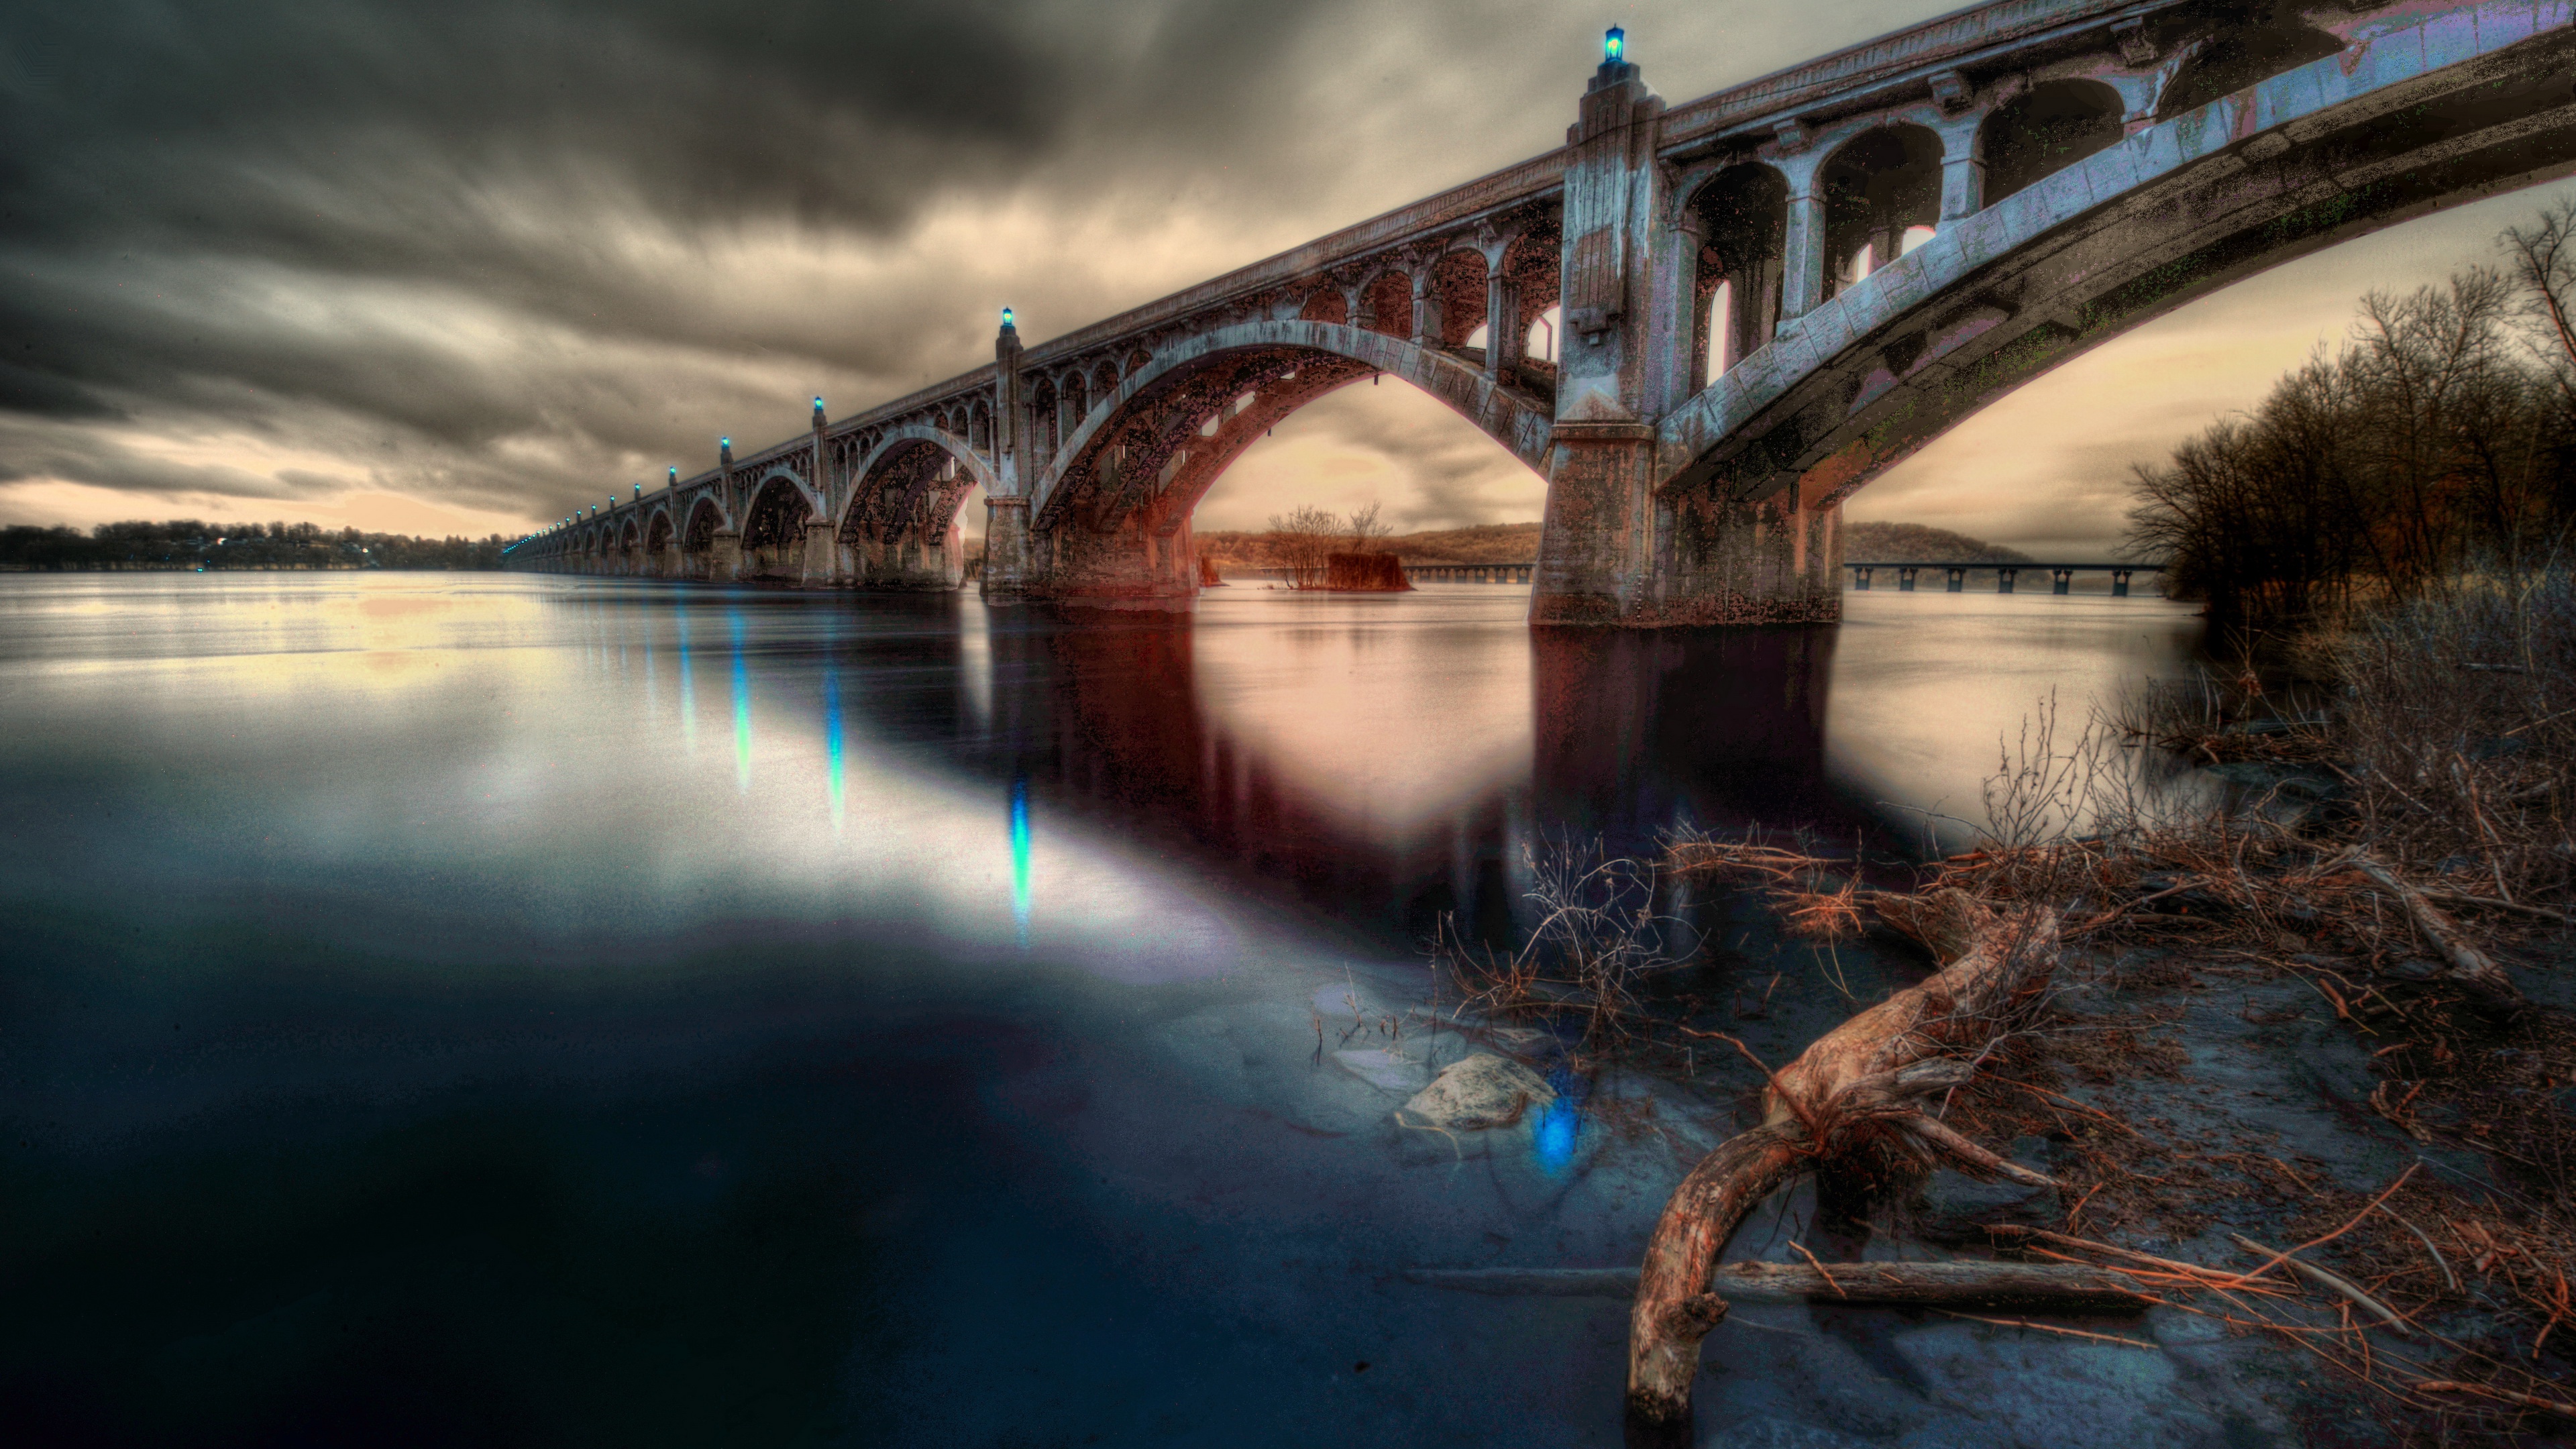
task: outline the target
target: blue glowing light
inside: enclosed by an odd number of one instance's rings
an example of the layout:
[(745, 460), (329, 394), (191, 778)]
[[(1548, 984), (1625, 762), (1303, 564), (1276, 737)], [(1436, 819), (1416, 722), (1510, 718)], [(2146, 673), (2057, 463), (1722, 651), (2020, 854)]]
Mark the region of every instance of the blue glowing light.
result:
[(1006, 306), (1001, 309), (1001, 325), (1005, 328), (1015, 328), (1015, 314), (1013, 308)]
[(1541, 1169), (1553, 1177), (1562, 1173), (1573, 1163), (1581, 1132), (1581, 1111), (1575, 1097), (1584, 1084), (1572, 1073), (1561, 1068), (1549, 1073), (1550, 1085), (1558, 1094), (1533, 1125), (1533, 1152)]
[(1605, 63), (1617, 63), (1623, 60), (1624, 52), (1624, 28), (1613, 26), (1605, 34), (1603, 45)]
[[(826, 718), (827, 794), (832, 822), (837, 835), (843, 829), (845, 819), (844, 731), (837, 669), (827, 665), (823, 678), (824, 701)], [(838, 631), (827, 627), (827, 651)]]
[(750, 694), (746, 651), (744, 646), (745, 624), (742, 614), (738, 610), (731, 612), (733, 706), (735, 755), (738, 792), (747, 794), (750, 781), (751, 754)]
[(1011, 784), (1009, 825), (1012, 866), (1013, 909), (1019, 944), (1025, 950), (1028, 946), (1032, 899), (1030, 873), (1031, 838), (1026, 775), (1016, 775)]
[(678, 479), (676, 465), (670, 465), (667, 470), (667, 480), (669, 486), (676, 486)]

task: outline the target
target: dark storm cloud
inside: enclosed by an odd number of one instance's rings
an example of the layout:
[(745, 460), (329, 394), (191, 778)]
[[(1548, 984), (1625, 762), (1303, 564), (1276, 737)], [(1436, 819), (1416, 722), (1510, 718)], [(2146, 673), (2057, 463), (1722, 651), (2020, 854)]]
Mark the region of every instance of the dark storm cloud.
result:
[[(57, 426), (0, 435), (0, 474), (159, 494), (182, 485), (136, 459), (203, 454), (225, 438), (250, 455), (329, 459), (356, 485), (546, 517), (671, 462), (702, 467), (718, 430), (764, 441), (797, 430), (803, 394), (824, 389), (840, 414), (988, 358), (991, 307), (1012, 300), (1037, 339), (1551, 145), (1579, 87), (1597, 17), (1534, 0), (1074, 0), (1008, 5), (981, 0), (489, 0), (22, 1), (0, 8), (0, 417)], [(1748, 34), (1698, 7), (1657, 22), (1674, 96), (1903, 19), (1829, 3)], [(1436, 513), (1471, 507), (1468, 460), (1418, 459)], [(61, 461), (87, 435), (116, 466)], [(212, 492), (250, 487), (219, 467)]]

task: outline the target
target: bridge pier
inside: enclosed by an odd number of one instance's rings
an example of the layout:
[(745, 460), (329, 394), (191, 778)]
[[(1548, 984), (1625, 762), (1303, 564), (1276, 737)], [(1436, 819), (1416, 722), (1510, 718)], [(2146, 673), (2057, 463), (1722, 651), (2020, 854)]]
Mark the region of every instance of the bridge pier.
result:
[(1186, 613), (1194, 610), (1199, 590), (1195, 545), (1187, 521), (1167, 536), (1145, 519), (1133, 515), (1122, 524), (1102, 531), (1074, 525), (1049, 530), (1037, 543), (1043, 580), (1024, 586), (1022, 593), (1076, 606), (1154, 613)]
[(709, 580), (715, 582), (734, 582), (740, 577), (742, 560), (741, 533), (737, 530), (718, 529), (711, 535), (709, 554), (710, 561)]
[(1029, 500), (1024, 497), (989, 496), (986, 501), (988, 507), (985, 560), (980, 592), (987, 601), (1015, 600), (1026, 597), (1030, 590), (1031, 555), (1029, 521)]
[(799, 581), (804, 586), (830, 586), (837, 581), (837, 544), (834, 527), (829, 520), (817, 518), (808, 521), (803, 528), (802, 564)]

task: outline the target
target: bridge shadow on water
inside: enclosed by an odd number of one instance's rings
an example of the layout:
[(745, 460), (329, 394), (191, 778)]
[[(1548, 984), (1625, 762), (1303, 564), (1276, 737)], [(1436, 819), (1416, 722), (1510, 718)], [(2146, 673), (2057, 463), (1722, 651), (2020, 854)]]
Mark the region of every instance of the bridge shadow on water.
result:
[(1529, 631), (1504, 612), (1445, 627), (1436, 657), (1384, 660), (1391, 624), (1355, 608), (1248, 643), (1246, 626), (1222, 617), (1201, 628), (922, 599), (903, 612), (931, 628), (859, 631), (825, 647), (869, 684), (842, 694), (868, 731), (932, 750), (955, 768), (994, 783), (1023, 782), (1032, 808), (1189, 857), (1245, 894), (1290, 902), (1382, 949), (1406, 949), (1450, 912), (1478, 938), (1505, 943), (1528, 885), (1522, 852), (1564, 845), (1642, 852), (1677, 822), (1882, 834), (1878, 822), (1831, 784), (1824, 739), (1835, 630), (1809, 627), (1682, 631)]

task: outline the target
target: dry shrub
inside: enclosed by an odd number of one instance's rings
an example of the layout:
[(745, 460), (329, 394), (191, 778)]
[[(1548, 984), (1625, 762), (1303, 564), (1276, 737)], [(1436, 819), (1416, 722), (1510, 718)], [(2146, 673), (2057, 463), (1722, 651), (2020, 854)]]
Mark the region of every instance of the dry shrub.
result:
[(1495, 1022), (1539, 1022), (1576, 1025), (1580, 1050), (1594, 1052), (1626, 1045), (1644, 1029), (1645, 1010), (1638, 993), (1648, 979), (1686, 961), (1698, 949), (1685, 924), (1658, 909), (1657, 874), (1652, 863), (1607, 853), (1598, 837), (1579, 843), (1567, 839), (1523, 854), (1534, 883), (1527, 895), (1538, 916), (1523, 945), (1507, 953), (1470, 945), (1456, 935), (1454, 919), (1443, 915), (1432, 948), (1434, 967), (1461, 993), (1461, 1011)]
[(2342, 686), (2336, 744), (2361, 817), (2360, 832), (2380, 853), (2420, 874), (2449, 877), (2455, 887), (2511, 901), (2564, 896), (2576, 878), (2576, 839), (2569, 834), (2576, 789), (2576, 569), (2555, 563), (2524, 571), (2489, 570), (2449, 579), (2411, 599), (2361, 610), (2315, 646)]

